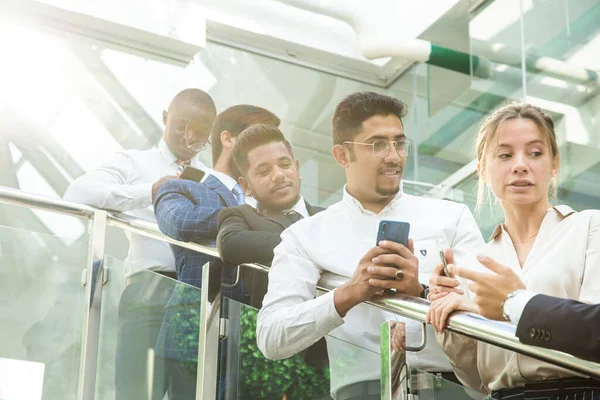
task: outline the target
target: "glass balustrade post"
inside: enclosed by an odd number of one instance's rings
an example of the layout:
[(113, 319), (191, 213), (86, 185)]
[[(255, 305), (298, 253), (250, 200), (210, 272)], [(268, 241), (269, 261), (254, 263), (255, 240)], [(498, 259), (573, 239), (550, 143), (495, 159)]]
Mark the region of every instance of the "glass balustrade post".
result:
[(409, 399), (408, 386), (410, 379), (409, 370), (406, 363), (406, 330), (404, 322), (387, 321), (380, 325), (381, 389), (381, 400), (404, 400)]
[(205, 399), (216, 400), (217, 390), (218, 362), (218, 346), (221, 299), (221, 295), (217, 295), (213, 301), (209, 303), (210, 267), (210, 263), (206, 263), (202, 269), (201, 303), (200, 308), (199, 336), (196, 396), (196, 400)]
[(91, 232), (89, 241), (88, 264), (81, 282), (85, 285), (85, 298), (86, 304), (83, 323), (79, 380), (78, 389), (78, 400), (89, 400), (94, 398), (97, 370), (101, 309), (102, 287), (105, 282), (104, 260), (107, 223), (107, 211), (95, 210), (91, 222)]

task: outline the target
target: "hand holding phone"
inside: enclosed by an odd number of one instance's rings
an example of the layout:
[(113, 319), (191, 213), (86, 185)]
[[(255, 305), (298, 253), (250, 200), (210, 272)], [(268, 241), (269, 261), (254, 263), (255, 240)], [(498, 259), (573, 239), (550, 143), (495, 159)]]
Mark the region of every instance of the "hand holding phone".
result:
[[(386, 292), (396, 293), (400, 292), (415, 296), (419, 296), (423, 290), (423, 285), (419, 282), (418, 259), (414, 254), (412, 246), (409, 243), (409, 236), (410, 224), (406, 222), (386, 220), (380, 221), (376, 244), (378, 248), (384, 249), (387, 252), (378, 257), (376, 268), (384, 278), (379, 278), (369, 284), (374, 286), (386, 289)], [(395, 271), (393, 275), (389, 272)], [(385, 241), (383, 245), (379, 243)], [(391, 280), (396, 282), (388, 282)]]
[[(408, 246), (408, 237), (410, 228), (410, 224), (405, 222), (396, 221), (388, 220), (381, 220), (379, 226), (378, 233), (377, 235), (376, 246), (378, 246), (380, 242), (384, 240), (399, 243)], [(390, 279), (395, 279), (393, 278), (387, 278)]]

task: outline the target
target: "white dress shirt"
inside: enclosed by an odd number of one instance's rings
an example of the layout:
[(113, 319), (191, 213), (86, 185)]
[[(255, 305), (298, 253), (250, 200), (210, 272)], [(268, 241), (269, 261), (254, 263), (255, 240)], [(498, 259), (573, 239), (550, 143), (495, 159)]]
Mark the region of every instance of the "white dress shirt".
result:
[(308, 218), (309, 214), (307, 209), (306, 204), (302, 196), (300, 196), (299, 200), (296, 202), (292, 208), (284, 210), (282, 210), (282, 213), (287, 215), (289, 212), (294, 211), (299, 214), (304, 218)]
[[(380, 361), (371, 354), (380, 352), (380, 324), (388, 320), (405, 321), (407, 328), (407, 343), (414, 346), (420, 339), (421, 324), (363, 303), (350, 310), (344, 318), (339, 317), (334, 305), (334, 291), (316, 298), (316, 286), (322, 272), (328, 271), (348, 278), (353, 275), (361, 257), (375, 245), (380, 220), (394, 220), (410, 222), (410, 237), (415, 241), (415, 254), (419, 260), (419, 282), (426, 284), (434, 268), (440, 261), (436, 245), (436, 240), (453, 249), (458, 260), (468, 253), (475, 252), (483, 243), (480, 232), (470, 211), (465, 205), (436, 199), (418, 197), (400, 193), (378, 214), (365, 210), (359, 202), (344, 190), (343, 200), (311, 217), (300, 220), (282, 233), (282, 242), (274, 249), (274, 258), (270, 272), (268, 290), (258, 317), (257, 332), (258, 347), (270, 359), (282, 359), (294, 355), (328, 334), (328, 350), (331, 368), (331, 388), (333, 393), (346, 384), (380, 378)], [(450, 366), (442, 351), (434, 340), (428, 340), (426, 348), (421, 352), (407, 354), (410, 366), (431, 371), (450, 371)], [(428, 327), (428, 337), (433, 338), (432, 328)], [(365, 349), (362, 354), (359, 348)]]
[[(526, 296), (520, 298), (526, 302), (533, 292), (557, 297), (576, 300), (586, 303), (600, 303), (600, 292), (597, 287), (600, 280), (600, 211), (594, 210), (576, 212), (569, 207), (564, 205), (550, 208), (543, 220), (536, 240), (523, 266), (521, 268), (512, 240), (501, 224), (497, 227), (490, 242), (486, 246), (484, 253), (513, 270), (526, 286), (529, 292), (521, 292)], [(532, 358), (488, 344), (447, 332), (437, 336), (449, 358), (459, 379), (469, 386), (486, 393), (496, 390), (521, 386), (528, 382), (564, 378), (574, 376), (572, 372)], [(515, 307), (522, 307), (517, 301)]]
[[(163, 176), (176, 175), (179, 165), (176, 157), (172, 153), (162, 138), (157, 147), (146, 150), (129, 150), (116, 153), (111, 160), (94, 170), (89, 172), (72, 182), (64, 195), (65, 200), (76, 202), (104, 209), (124, 212), (129, 215), (149, 221), (156, 222), (152, 204), (152, 185)], [(150, 269), (158, 271), (175, 271), (174, 258), (169, 244), (126, 232), (130, 244), (129, 253), (125, 261), (125, 275), (128, 276), (142, 269)], [(195, 168), (210, 172), (209, 168), (195, 157), (190, 165)]]
[(503, 307), (503, 312), (509, 317), (511, 324), (518, 325), (520, 319), (524, 309), (529, 301), (538, 294), (527, 290), (523, 290), (512, 297), (506, 300)]

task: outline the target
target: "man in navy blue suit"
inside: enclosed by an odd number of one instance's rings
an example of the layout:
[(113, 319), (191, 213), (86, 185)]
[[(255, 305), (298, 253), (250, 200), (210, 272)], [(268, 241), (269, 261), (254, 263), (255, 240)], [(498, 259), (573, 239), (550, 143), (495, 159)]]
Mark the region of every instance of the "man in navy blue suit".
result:
[[(227, 109), (217, 116), (213, 125), (210, 138), (212, 148), (214, 169), (208, 177), (200, 183), (181, 179), (170, 180), (161, 185), (154, 198), (155, 213), (160, 230), (174, 239), (211, 246), (215, 245), (217, 233), (217, 215), (222, 208), (240, 205), (246, 202), (243, 191), (237, 179), (241, 175), (232, 158), (232, 149), (238, 135), (246, 128), (256, 123), (279, 126), (280, 120), (268, 110), (250, 105), (237, 105)], [(222, 262), (218, 259), (176, 246), (172, 246), (176, 264), (177, 279), (184, 283), (177, 286), (168, 304), (164, 321), (157, 343), (157, 355), (167, 358), (169, 399), (173, 400), (194, 398), (196, 385), (200, 291), (189, 286), (201, 287), (202, 268), (207, 262), (211, 262), (209, 298), (213, 298), (219, 291), (221, 282), (231, 284), (235, 281), (235, 268), (223, 268)], [(221, 295), (241, 301), (245, 294), (242, 284), (232, 288), (224, 288)]]

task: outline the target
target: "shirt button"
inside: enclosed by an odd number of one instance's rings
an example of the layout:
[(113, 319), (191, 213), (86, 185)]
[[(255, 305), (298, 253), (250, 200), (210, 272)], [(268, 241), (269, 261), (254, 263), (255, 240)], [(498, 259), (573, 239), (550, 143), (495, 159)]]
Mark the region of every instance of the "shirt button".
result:
[(511, 373), (516, 374), (517, 372), (517, 368), (515, 367), (511, 367), (511, 370), (510, 368)]

